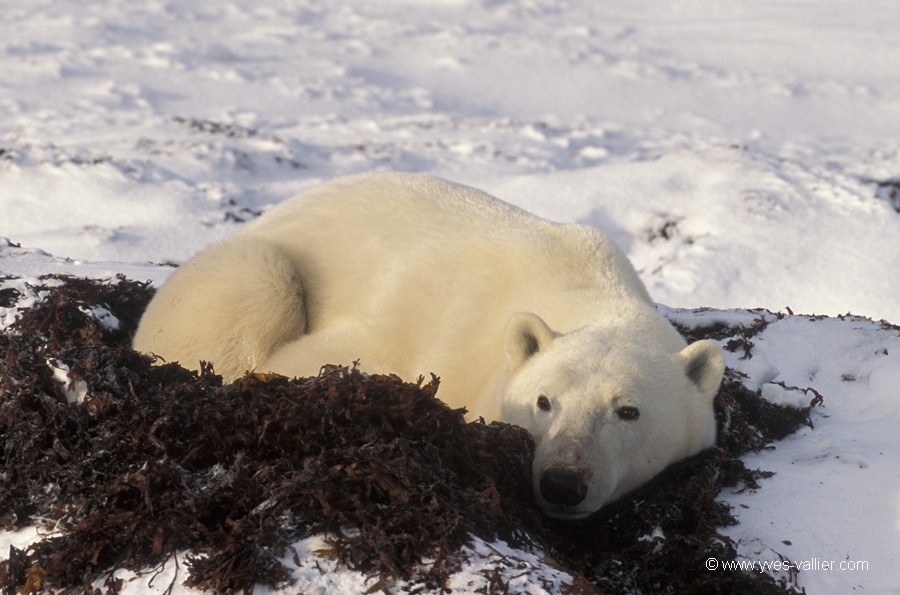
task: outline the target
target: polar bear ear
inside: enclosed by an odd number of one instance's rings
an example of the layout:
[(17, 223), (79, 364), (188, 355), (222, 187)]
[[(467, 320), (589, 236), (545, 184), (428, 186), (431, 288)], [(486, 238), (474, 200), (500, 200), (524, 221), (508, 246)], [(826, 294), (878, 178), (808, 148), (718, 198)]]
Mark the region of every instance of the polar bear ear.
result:
[(719, 346), (714, 342), (707, 340), (702, 340), (691, 344), (680, 352), (686, 375), (699, 389), (711, 401), (716, 395), (723, 376), (725, 367), (723, 354)]
[(509, 371), (513, 371), (519, 367), (532, 356), (546, 347), (557, 335), (540, 317), (532, 313), (523, 312), (512, 315), (506, 327), (504, 341), (504, 347)]

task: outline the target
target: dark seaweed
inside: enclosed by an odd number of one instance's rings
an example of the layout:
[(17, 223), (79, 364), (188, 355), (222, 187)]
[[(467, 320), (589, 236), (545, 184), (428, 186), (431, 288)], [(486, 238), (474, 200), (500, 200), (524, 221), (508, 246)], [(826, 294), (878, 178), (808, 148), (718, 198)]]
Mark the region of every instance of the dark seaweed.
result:
[[(808, 411), (771, 406), (730, 377), (715, 400), (720, 426), (718, 447), (672, 466), (653, 481), (584, 522), (566, 523), (544, 518), (531, 497), (531, 440), (523, 430), (503, 424), (465, 423), (462, 410), (452, 410), (439, 401), (438, 379), (409, 384), (393, 376), (369, 376), (353, 368), (327, 366), (318, 377), (301, 379), (252, 375), (225, 386), (209, 365), (196, 374), (173, 364), (159, 365), (128, 347), (138, 321), (153, 292), (146, 284), (120, 279), (113, 282), (66, 278), (35, 307), (24, 311), (12, 330), (0, 338), (0, 528), (53, 524), (62, 531), (23, 550), (12, 548), (0, 566), (0, 589), (7, 594), (50, 588), (82, 592), (117, 568), (141, 569), (159, 565), (179, 550), (191, 550), (185, 585), (223, 592), (250, 590), (254, 584), (284, 585), (290, 576), (280, 560), (298, 538), (324, 532), (332, 535), (333, 552), (344, 564), (385, 579), (411, 579), (438, 591), (459, 562), (455, 553), (472, 535), (540, 546), (577, 578), (570, 592), (783, 592), (790, 587), (758, 573), (705, 570), (705, 558), (735, 559), (734, 547), (716, 529), (734, 522), (727, 507), (714, 499), (721, 489), (735, 486), (756, 487), (764, 472), (746, 470), (738, 456), (765, 447), (808, 421)], [(70, 379), (84, 381), (89, 389), (83, 404), (70, 404), (47, 362), (53, 358), (71, 367)], [(120, 320), (118, 330), (105, 327), (89, 311), (100, 305)], [(108, 581), (106, 591), (116, 593), (122, 582)], [(425, 569), (419, 564), (424, 555), (437, 561)], [(666, 540), (646, 539), (658, 527)], [(19, 295), (6, 291), (3, 301), (13, 303)], [(508, 588), (498, 576), (492, 592)]]

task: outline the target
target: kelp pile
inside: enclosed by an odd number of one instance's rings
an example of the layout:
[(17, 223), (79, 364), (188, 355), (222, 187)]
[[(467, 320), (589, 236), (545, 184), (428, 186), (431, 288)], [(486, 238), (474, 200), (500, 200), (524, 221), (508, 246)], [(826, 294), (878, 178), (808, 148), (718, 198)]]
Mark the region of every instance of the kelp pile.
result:
[[(754, 486), (761, 472), (746, 470), (737, 457), (785, 435), (808, 421), (808, 412), (767, 405), (733, 378), (725, 382), (716, 402), (721, 428), (718, 447), (670, 467), (651, 483), (585, 521), (565, 524), (542, 516), (531, 495), (531, 439), (522, 429), (502, 424), (466, 423), (461, 412), (440, 403), (438, 378), (409, 383), (393, 376), (366, 375), (355, 368), (326, 366), (318, 377), (297, 379), (252, 374), (226, 386), (208, 365), (199, 374), (134, 352), (128, 344), (153, 289), (125, 278), (109, 282), (71, 278), (47, 280), (39, 304), (27, 309), (0, 340), (0, 528), (11, 529), (38, 524), (56, 530), (24, 550), (0, 551), (0, 586), (4, 593), (30, 593), (46, 587), (87, 592), (102, 584), (112, 594), (122, 587), (110, 574), (120, 568), (137, 570), (156, 567), (179, 551), (190, 551), (185, 585), (223, 592), (250, 590), (254, 584), (288, 585), (291, 574), (282, 561), (292, 544), (304, 536), (327, 533), (334, 548), (328, 551), (348, 566), (389, 580), (410, 580), (437, 591), (459, 564), (458, 550), (473, 535), (540, 547), (576, 578), (571, 592), (681, 591), (704, 592), (785, 592), (769, 576), (732, 571), (708, 572), (703, 565), (706, 558), (733, 559), (736, 551), (716, 529), (733, 522), (727, 507), (714, 499), (725, 486)], [(4, 290), (3, 308), (15, 304), (18, 292)]]

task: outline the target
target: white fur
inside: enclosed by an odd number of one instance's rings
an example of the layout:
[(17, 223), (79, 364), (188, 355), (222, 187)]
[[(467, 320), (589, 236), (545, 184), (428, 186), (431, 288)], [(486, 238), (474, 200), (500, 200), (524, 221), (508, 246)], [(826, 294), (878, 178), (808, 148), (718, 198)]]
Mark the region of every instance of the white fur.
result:
[[(196, 369), (200, 360), (213, 361), (216, 371), (231, 381), (249, 370), (295, 375), (315, 375), (323, 364), (348, 364), (359, 358), (363, 370), (414, 379), (434, 372), (442, 378), (439, 396), (452, 407), (467, 407), (472, 418), (500, 419), (526, 427), (536, 439), (535, 488), (537, 498), (551, 515), (566, 517), (584, 516), (649, 479), (670, 463), (713, 444), (716, 430), (711, 405), (725, 366), (717, 346), (705, 341), (689, 346), (656, 310), (629, 261), (605, 237), (590, 227), (549, 223), (477, 190), (425, 175), (378, 173), (336, 180), (277, 206), (229, 240), (208, 248), (175, 272), (149, 305), (134, 340), (135, 348)], [(548, 469), (580, 474), (588, 491), (579, 504), (548, 502), (542, 494), (541, 480)], [(637, 420), (621, 420), (615, 410), (625, 404), (640, 410)], [(541, 394), (553, 405), (548, 413), (536, 405)]]

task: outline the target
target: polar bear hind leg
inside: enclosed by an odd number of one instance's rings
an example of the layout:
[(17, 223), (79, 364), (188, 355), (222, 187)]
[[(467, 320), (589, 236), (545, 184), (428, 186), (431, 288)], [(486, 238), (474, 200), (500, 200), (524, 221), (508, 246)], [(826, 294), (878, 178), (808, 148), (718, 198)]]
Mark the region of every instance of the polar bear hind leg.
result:
[(174, 273), (153, 299), (143, 317), (134, 340), (135, 350), (154, 354), (169, 362), (176, 361), (190, 369), (199, 369), (200, 360), (212, 362), (216, 372), (228, 382), (258, 368), (280, 345), (304, 335), (308, 324), (302, 279), (293, 262), (274, 245), (252, 237), (239, 237), (214, 246), (200, 254)]

